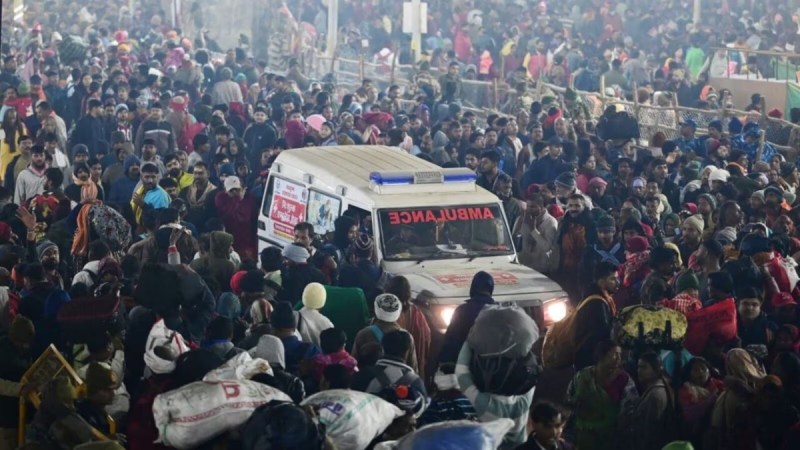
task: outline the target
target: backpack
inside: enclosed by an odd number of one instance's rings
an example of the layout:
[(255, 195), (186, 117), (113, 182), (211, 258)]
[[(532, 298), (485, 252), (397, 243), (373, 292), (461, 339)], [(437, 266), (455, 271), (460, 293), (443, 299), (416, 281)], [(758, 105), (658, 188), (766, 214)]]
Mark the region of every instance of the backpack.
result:
[(596, 300), (605, 301), (604, 298), (598, 295), (593, 295), (583, 300), (573, 312), (569, 314), (562, 320), (553, 324), (547, 332), (545, 336), (542, 348), (542, 363), (545, 368), (564, 368), (570, 366), (574, 363), (576, 353), (579, 347), (583, 343), (576, 342), (575, 335), (575, 321), (579, 310), (589, 303)]
[(92, 285), (86, 287), (90, 289), (97, 288), (100, 286), (100, 279), (99, 274), (87, 269), (83, 269), (80, 273), (86, 273), (89, 277), (91, 281)]
[(89, 222), (92, 230), (100, 240), (106, 243), (112, 252), (122, 251), (127, 248), (131, 241), (131, 226), (120, 213), (108, 206), (103, 204), (98, 204), (91, 207), (89, 214)]
[(384, 332), (382, 330), (379, 326), (373, 324), (368, 327), (371, 332), (375, 338), (378, 344), (382, 344), (382, 340), (384, 336)]
[(377, 370), (375, 376), (376, 381), (380, 384), (380, 391), (375, 395), (398, 407), (405, 412), (421, 413), (425, 406), (425, 400), (421, 392), (414, 388), (414, 382), (419, 378), (413, 371), (405, 372), (393, 384), (383, 370)]

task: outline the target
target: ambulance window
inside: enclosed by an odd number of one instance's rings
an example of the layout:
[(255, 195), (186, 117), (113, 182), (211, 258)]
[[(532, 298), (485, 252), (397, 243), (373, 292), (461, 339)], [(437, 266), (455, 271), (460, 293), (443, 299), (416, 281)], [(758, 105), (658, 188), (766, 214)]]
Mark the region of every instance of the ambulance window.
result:
[(307, 222), (311, 223), (314, 227), (315, 232), (319, 235), (323, 236), (334, 231), (334, 221), (338, 218), (341, 211), (341, 199), (323, 192), (312, 189), (309, 192), (307, 211)]
[(270, 209), (272, 201), (272, 197), (274, 186), (274, 177), (270, 176), (267, 184), (263, 202), (262, 213), (263, 216), (269, 217), (270, 213)]
[(372, 219), (371, 212), (361, 208), (355, 207), (357, 206), (350, 205), (343, 215), (353, 218), (358, 224), (359, 233), (366, 233), (373, 237), (372, 223)]

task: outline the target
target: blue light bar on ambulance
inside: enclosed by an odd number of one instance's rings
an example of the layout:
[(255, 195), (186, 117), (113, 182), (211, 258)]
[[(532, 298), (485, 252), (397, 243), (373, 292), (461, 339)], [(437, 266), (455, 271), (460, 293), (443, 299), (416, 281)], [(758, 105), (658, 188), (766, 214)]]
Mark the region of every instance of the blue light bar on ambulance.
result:
[(381, 186), (391, 186), (421, 184), (440, 184), (463, 183), (474, 183), (477, 177), (473, 171), (465, 168), (449, 168), (440, 170), (426, 171), (381, 171), (371, 172), (369, 178), (371, 183)]

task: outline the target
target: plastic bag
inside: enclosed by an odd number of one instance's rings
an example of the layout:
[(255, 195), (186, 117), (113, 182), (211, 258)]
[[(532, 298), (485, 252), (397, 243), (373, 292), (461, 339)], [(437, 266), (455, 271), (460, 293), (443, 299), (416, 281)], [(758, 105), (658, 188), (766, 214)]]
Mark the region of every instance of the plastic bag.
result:
[(477, 450), (496, 450), (501, 444), (506, 433), (511, 430), (514, 424), (513, 420), (504, 418), (488, 422), (480, 423), (469, 421), (460, 421), (444, 422), (428, 425), (404, 437), (400, 441), (385, 442), (377, 445), (374, 450), (460, 450), (464, 449)]
[(404, 414), (400, 409), (388, 402), (376, 396), (361, 392), (346, 390), (330, 390), (315, 394), (302, 401), (301, 406), (311, 405), (319, 409), (319, 422), (326, 426), (327, 434), (339, 450), (363, 450), (397, 418)]
[(800, 280), (797, 270), (798, 265), (794, 258), (790, 257), (780, 258), (780, 263), (783, 268), (786, 272), (788, 278), (789, 286), (789, 291), (793, 290)]
[(273, 400), (292, 402), (288, 395), (272, 387), (252, 381), (234, 381), (206, 382), (202, 381), (189, 384), (183, 387), (157, 396), (153, 404), (153, 414), (156, 427), (159, 431), (158, 443), (179, 449), (190, 449), (202, 444), (223, 433), (236, 428), (245, 423), (256, 408)]
[(264, 359), (251, 357), (248, 352), (243, 352), (228, 360), (225, 364), (211, 371), (203, 378), (203, 381), (250, 380), (255, 375), (263, 373), (273, 375), (273, 372), (268, 362)]
[(168, 329), (165, 324), (163, 318), (153, 325), (147, 339), (144, 357), (144, 361), (147, 366), (153, 373), (160, 374), (172, 373), (175, 369), (175, 361), (166, 360), (158, 356), (155, 352), (155, 348), (159, 346), (166, 346), (170, 348), (176, 357), (190, 349), (182, 335), (175, 331)]

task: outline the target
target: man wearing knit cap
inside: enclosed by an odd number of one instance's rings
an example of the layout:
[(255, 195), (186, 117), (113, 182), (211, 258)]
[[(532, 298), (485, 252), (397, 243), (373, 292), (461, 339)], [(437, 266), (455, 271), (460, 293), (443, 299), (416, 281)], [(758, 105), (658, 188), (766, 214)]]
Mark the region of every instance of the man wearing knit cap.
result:
[(679, 247), (682, 260), (688, 264), (689, 256), (698, 249), (702, 240), (705, 223), (703, 217), (699, 214), (695, 214), (684, 220), (681, 227), (682, 233), (681, 239), (679, 243)]
[[(365, 357), (364, 351), (371, 343), (380, 345), (385, 335), (393, 331), (404, 330), (396, 323), (402, 312), (402, 304), (399, 298), (392, 294), (380, 294), (375, 298), (374, 307), (374, 313), (375, 317), (371, 325), (359, 331), (354, 340), (351, 354), (357, 361)], [(409, 351), (404, 362), (416, 372), (418, 368), (413, 337), (412, 338), (411, 351)]]
[(19, 398), (23, 387), (20, 380), (33, 362), (33, 358), (30, 351), (35, 335), (34, 323), (22, 315), (16, 317), (11, 326), (8, 334), (0, 337), (0, 386), (0, 448), (16, 448), (16, 433), (19, 416)]
[(301, 341), (296, 335), (298, 320), (298, 313), (293, 308), (291, 304), (284, 302), (279, 302), (275, 307), (270, 318), (271, 323), (273, 327), (273, 334), (282, 340), (284, 348), (286, 365), (285, 369), (291, 373), (296, 374), (301, 364), (304, 360), (310, 359), (321, 352), (318, 346), (309, 342)]
[(114, 371), (104, 363), (91, 362), (86, 371), (85, 381), (86, 387), (86, 398), (76, 404), (76, 409), (83, 419), (95, 428), (107, 435), (110, 434), (106, 411), (106, 407), (112, 404), (114, 400), (115, 390), (120, 386), (120, 381)]
[(65, 285), (64, 280), (65, 267), (62, 266), (60, 259), (60, 254), (58, 246), (50, 240), (43, 240), (38, 243), (36, 247), (37, 256), (43, 267), (46, 273), (48, 280), (58, 288), (63, 289)]
[(302, 298), (303, 308), (299, 311), (300, 317), (299, 316), (298, 330), (303, 341), (313, 343), (319, 347), (321, 345), (320, 338), (321, 331), (334, 327), (333, 323), (326, 317), (319, 312), (326, 304), (327, 292), (322, 284), (314, 282), (307, 285), (303, 291)]
[(590, 279), (595, 266), (601, 262), (608, 262), (616, 266), (620, 266), (625, 260), (624, 246), (617, 235), (616, 223), (613, 217), (609, 215), (603, 215), (597, 219), (596, 224), (597, 242), (586, 249), (583, 256), (581, 266), (581, 279)]
[(709, 183), (709, 187), (712, 192), (716, 192), (720, 190), (730, 177), (730, 173), (724, 169), (717, 169), (710, 172), (708, 179)]
[(726, 227), (721, 230), (717, 231), (714, 236), (714, 239), (724, 246), (730, 245), (735, 243), (737, 238), (737, 232), (735, 228), (731, 227)]
[(325, 279), (323, 274), (312, 265), (308, 264), (308, 260), (310, 255), (307, 249), (303, 246), (298, 244), (292, 243), (283, 248), (283, 255), (288, 267), (285, 275), (282, 280), (282, 290), (278, 296), (278, 300), (295, 304), (301, 300), (303, 291), (308, 284), (313, 282), (324, 283)]
[(592, 210), (592, 200), (577, 189), (577, 184), (574, 172), (569, 171), (560, 174), (555, 180), (555, 184), (556, 190), (555, 189), (557, 203), (565, 207), (566, 207), (570, 196), (576, 193), (580, 194), (584, 200), (585, 207)]

